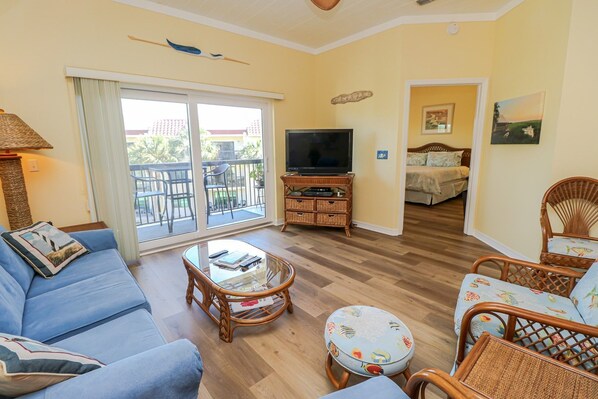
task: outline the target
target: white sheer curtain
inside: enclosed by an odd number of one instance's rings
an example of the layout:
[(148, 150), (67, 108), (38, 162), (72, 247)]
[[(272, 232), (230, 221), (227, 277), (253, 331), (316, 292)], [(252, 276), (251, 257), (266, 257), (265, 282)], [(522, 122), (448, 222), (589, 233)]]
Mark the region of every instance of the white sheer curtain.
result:
[(121, 104), (119, 82), (92, 79), (74, 78), (76, 97), (81, 131), (92, 202), (90, 207), (94, 218), (103, 221), (114, 230), (120, 253), (128, 264), (139, 261), (139, 248), (131, 190), (130, 176)]

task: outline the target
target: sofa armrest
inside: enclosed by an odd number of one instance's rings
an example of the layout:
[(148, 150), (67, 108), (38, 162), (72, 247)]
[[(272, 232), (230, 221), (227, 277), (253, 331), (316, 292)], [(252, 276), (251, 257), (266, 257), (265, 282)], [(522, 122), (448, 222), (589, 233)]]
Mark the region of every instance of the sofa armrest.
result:
[(115, 362), (104, 367), (46, 388), (44, 395), (44, 399), (93, 399), (118, 398), (153, 399), (157, 398), (166, 399), (197, 399), (199, 386), (203, 371), (203, 366), (198, 350), (190, 341), (183, 339), (149, 350), (128, 358)]
[(112, 229), (100, 229), (98, 230), (91, 230), (68, 233), (71, 237), (78, 241), (83, 245), (91, 252), (95, 252), (110, 249), (118, 249), (116, 240), (113, 233)]
[(557, 360), (589, 371), (598, 368), (598, 361), (595, 356), (598, 349), (598, 327), (592, 326), (510, 305), (496, 302), (480, 302), (468, 309), (464, 314), (461, 322), (457, 353), (456, 364), (460, 365), (465, 357), (466, 344), (470, 338), (475, 344), (476, 338), (471, 329), (471, 321), (477, 316), (483, 314), (490, 314), (498, 318), (502, 324), (502, 338)]
[(502, 256), (491, 255), (482, 257), (475, 261), (470, 272), (481, 274), (479, 270), (482, 265), (500, 269), (500, 280), (525, 287), (543, 291), (553, 294), (568, 297), (580, 278), (585, 274), (571, 269), (551, 266), (530, 262)]

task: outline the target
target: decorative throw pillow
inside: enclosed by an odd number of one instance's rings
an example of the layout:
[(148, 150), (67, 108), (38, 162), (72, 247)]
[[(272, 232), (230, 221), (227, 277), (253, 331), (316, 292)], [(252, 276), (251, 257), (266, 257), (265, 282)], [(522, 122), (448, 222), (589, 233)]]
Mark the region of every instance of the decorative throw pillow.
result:
[(598, 259), (578, 282), (570, 294), (570, 298), (577, 309), (581, 316), (587, 324), (598, 327)]
[(46, 278), (52, 277), (69, 264), (74, 259), (88, 252), (85, 247), (65, 233), (45, 222), (38, 222), (30, 226), (18, 230), (5, 232), (1, 234), (5, 241), (41, 275)]
[(0, 395), (12, 397), (27, 394), (76, 376), (103, 367), (103, 363), (93, 358), (54, 347), (23, 337), (0, 333)]
[(426, 166), (441, 167), (456, 167), (461, 166), (461, 160), (463, 151), (456, 151), (452, 152), (428, 152), (428, 158), (427, 156)]
[(416, 153), (408, 152), (407, 155), (407, 166), (425, 166), (426, 164), (427, 157), (427, 153)]

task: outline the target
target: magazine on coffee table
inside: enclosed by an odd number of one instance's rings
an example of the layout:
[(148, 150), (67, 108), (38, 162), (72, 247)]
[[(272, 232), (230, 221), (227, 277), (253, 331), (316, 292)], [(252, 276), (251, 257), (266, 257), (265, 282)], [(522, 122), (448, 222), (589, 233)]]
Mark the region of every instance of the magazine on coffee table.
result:
[(231, 312), (236, 313), (246, 310), (249, 310), (261, 307), (272, 305), (274, 301), (272, 297), (267, 297), (265, 298), (248, 298), (242, 302), (230, 302)]

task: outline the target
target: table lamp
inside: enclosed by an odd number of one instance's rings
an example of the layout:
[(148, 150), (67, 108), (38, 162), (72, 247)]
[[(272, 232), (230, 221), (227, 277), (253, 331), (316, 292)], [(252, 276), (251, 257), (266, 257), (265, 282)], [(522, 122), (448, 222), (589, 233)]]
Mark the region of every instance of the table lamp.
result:
[(0, 152), (0, 175), (10, 227), (12, 230), (32, 225), (32, 220), (21, 163), (21, 156), (10, 151), (29, 149), (49, 149), (54, 148), (16, 115), (7, 113), (0, 109)]

